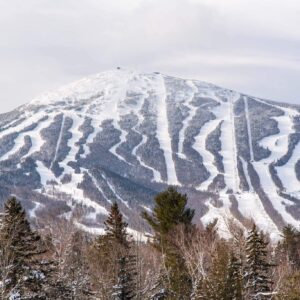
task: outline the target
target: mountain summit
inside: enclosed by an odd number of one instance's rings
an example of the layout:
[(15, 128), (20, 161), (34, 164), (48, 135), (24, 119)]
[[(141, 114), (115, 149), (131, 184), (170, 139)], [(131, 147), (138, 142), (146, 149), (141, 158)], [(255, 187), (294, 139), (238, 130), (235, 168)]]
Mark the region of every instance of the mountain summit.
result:
[(206, 224), (217, 217), (220, 233), (227, 234), (227, 219), (233, 217), (243, 226), (246, 218), (253, 218), (261, 229), (270, 232), (273, 238), (278, 238), (280, 229), (286, 222), (298, 227), (300, 222), (300, 107), (256, 98), (196, 80), (186, 80), (156, 73), (146, 74), (118, 69), (85, 78), (53, 92), (47, 93), (34, 99), (27, 104), (9, 113), (0, 115), (0, 197), (2, 201), (13, 192), (24, 204), (32, 217), (42, 220), (47, 216), (69, 216), (71, 211), (78, 211), (79, 218), (78, 225), (87, 230), (102, 230), (97, 226), (105, 217), (112, 201), (117, 201), (133, 229), (139, 230), (141, 226), (140, 211), (151, 209), (153, 196), (168, 185), (174, 185), (189, 195), (191, 207), (197, 208), (197, 218)]

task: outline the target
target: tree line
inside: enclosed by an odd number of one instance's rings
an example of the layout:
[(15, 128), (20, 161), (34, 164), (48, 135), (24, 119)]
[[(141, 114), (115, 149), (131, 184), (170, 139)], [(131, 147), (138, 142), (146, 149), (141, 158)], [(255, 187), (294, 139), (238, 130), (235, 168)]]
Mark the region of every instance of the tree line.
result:
[(32, 227), (21, 204), (13, 197), (7, 200), (0, 217), (0, 299), (18, 300), (37, 299), (69, 299), (84, 300), (88, 299), (113, 300), (182, 300), (188, 299), (197, 300), (263, 300), (267, 299), (284, 300), (300, 300), (300, 232), (288, 224), (282, 231), (282, 240), (275, 245), (270, 242), (267, 234), (259, 230), (252, 221), (247, 233), (234, 222), (228, 219), (228, 228), (231, 234), (230, 239), (224, 239), (218, 235), (218, 219), (205, 226), (194, 223), (194, 210), (187, 206), (187, 196), (180, 193), (172, 186), (167, 189), (154, 198), (154, 208), (152, 212), (144, 212), (142, 216), (153, 230), (146, 241), (134, 238), (128, 233), (128, 225), (117, 204), (113, 203), (109, 214), (104, 224), (104, 233), (95, 237), (79, 230), (72, 219), (61, 218), (40, 229)]

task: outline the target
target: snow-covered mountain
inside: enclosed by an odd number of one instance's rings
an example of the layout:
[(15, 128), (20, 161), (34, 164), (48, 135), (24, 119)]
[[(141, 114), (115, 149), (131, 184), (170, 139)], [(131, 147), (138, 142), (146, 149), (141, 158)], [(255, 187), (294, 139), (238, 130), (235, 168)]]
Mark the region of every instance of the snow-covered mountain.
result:
[(299, 227), (300, 220), (300, 106), (277, 103), (252, 97), (196, 80), (185, 80), (155, 73), (145, 74), (118, 69), (82, 79), (54, 92), (45, 94), (9, 113), (0, 115), (0, 197), (2, 201), (12, 193), (18, 196), (32, 216), (42, 220), (49, 215), (67, 215), (75, 209), (80, 216), (79, 226), (95, 231), (105, 216), (112, 201), (117, 201), (132, 228), (139, 230), (142, 225), (139, 215), (141, 211), (151, 209), (153, 196), (168, 185), (175, 185), (189, 196), (191, 206), (197, 208), (197, 217), (205, 223), (219, 217), (219, 228), (225, 235), (227, 231), (226, 219), (232, 216), (243, 224), (246, 218), (253, 218), (261, 229), (269, 231), (275, 239), (279, 234), (279, 230), (286, 222)]

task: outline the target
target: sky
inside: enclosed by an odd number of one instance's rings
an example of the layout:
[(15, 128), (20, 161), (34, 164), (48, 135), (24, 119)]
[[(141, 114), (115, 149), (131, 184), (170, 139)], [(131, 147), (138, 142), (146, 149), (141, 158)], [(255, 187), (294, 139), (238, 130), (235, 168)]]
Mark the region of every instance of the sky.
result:
[(114, 68), (118, 66), (143, 72), (159, 71), (166, 74), (186, 78), (206, 81), (258, 97), (300, 104), (300, 0), (120, 0), (0, 0), (0, 113), (11, 110), (44, 92), (55, 89), (80, 78)]

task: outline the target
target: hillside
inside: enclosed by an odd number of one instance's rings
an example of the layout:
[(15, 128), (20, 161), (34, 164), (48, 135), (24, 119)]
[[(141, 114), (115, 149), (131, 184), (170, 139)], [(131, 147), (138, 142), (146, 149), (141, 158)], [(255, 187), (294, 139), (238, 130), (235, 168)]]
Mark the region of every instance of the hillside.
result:
[(117, 201), (132, 229), (138, 230), (143, 225), (139, 217), (141, 211), (151, 209), (153, 196), (168, 185), (175, 185), (189, 196), (191, 206), (197, 208), (197, 219), (206, 223), (218, 217), (220, 230), (225, 236), (227, 231), (226, 219), (232, 217), (242, 224), (245, 218), (253, 218), (261, 229), (270, 232), (273, 238), (278, 238), (280, 229), (286, 222), (298, 227), (300, 222), (300, 107), (256, 98), (196, 80), (186, 80), (156, 73), (146, 74), (123, 70), (115, 70), (88, 77), (57, 90), (43, 95), (9, 113), (0, 115), (0, 198), (3, 202), (9, 194), (16, 194), (32, 217), (42, 220), (47, 214), (68, 216), (71, 211), (80, 210), (81, 220), (78, 226), (91, 231), (101, 230), (98, 224), (106, 217), (111, 201)]

